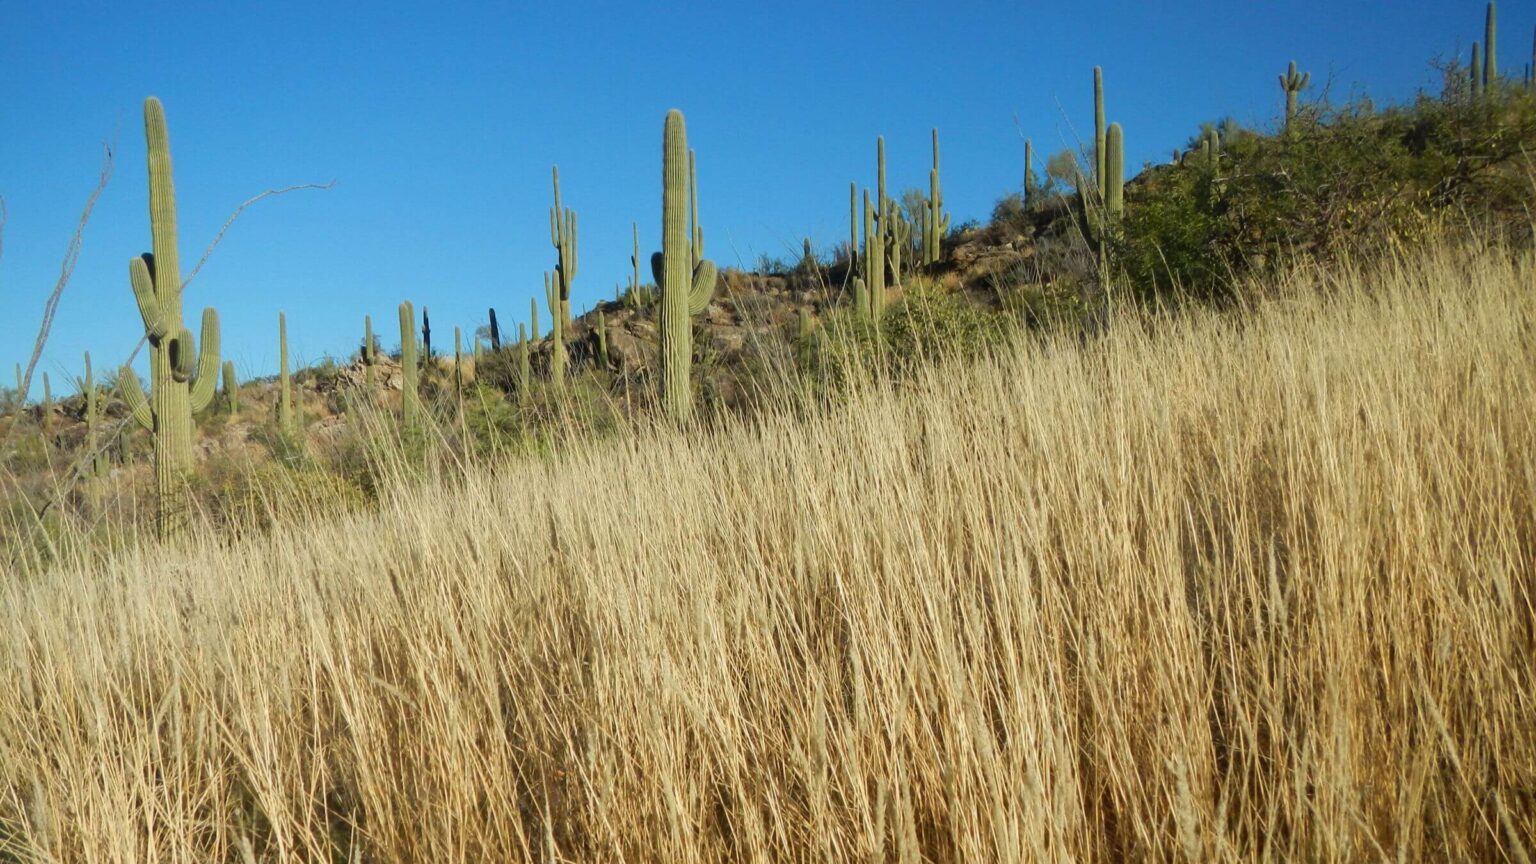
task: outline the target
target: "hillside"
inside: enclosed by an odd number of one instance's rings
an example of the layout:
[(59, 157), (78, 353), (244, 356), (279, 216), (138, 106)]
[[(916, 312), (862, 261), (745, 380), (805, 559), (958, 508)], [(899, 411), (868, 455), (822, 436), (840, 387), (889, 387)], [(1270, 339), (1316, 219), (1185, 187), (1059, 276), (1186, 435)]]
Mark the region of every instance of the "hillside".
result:
[(199, 530), (172, 546), (139, 545), (104, 558), (79, 550), (41, 577), (0, 582), (0, 856), (9, 860), (850, 860), (1519, 860), (1532, 845), (1536, 644), (1531, 608), (1536, 489), (1536, 260), (1497, 244), (1427, 248), (1371, 268), (1302, 269), (1266, 285), (1246, 312), (1127, 313), (1099, 338), (1021, 336), (989, 361), (931, 366), (900, 385), (867, 381), (833, 406), (789, 405), (706, 428), (651, 426), (540, 458), (469, 469), (451, 484), (397, 475), (380, 491), (379, 508), (339, 517), (310, 509), (285, 514), (268, 536), (234, 541)]

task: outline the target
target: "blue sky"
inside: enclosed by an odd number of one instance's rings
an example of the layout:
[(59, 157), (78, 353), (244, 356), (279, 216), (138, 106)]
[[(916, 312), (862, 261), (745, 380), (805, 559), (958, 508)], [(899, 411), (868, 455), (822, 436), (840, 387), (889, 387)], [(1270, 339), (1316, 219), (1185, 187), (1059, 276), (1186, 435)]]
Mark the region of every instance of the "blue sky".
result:
[[(580, 265), (574, 307), (586, 308), (629, 277), (630, 222), (638, 222), (645, 256), (659, 244), (661, 129), (666, 109), (682, 108), (699, 161), (700, 206), (709, 255), (722, 266), (752, 266), (761, 254), (793, 258), (805, 236), (827, 249), (847, 236), (847, 183), (873, 184), (876, 135), (886, 136), (892, 187), (926, 186), (930, 126), (941, 129), (945, 200), (956, 221), (985, 220), (997, 199), (1020, 184), (1023, 132), (1035, 140), (1037, 159), (1092, 134), (1091, 67), (1104, 66), (1109, 117), (1125, 126), (1128, 166), (1163, 159), (1204, 121), (1230, 115), (1249, 125), (1272, 124), (1283, 100), (1275, 78), (1293, 58), (1333, 95), (1366, 92), (1379, 102), (1403, 100), (1439, 82), (1429, 63), (1482, 39), (1482, 1), (1367, 2), (1188, 0), (1178, 3), (721, 3), (219, 2), (152, 3), (10, 0), (0, 30), (0, 99), (9, 122), (0, 140), (0, 190), (9, 211), (0, 266), (0, 382), (28, 355), (75, 222), (99, 172), (102, 142), (112, 142), (116, 171), (93, 216), (40, 366), (67, 393), (88, 349), (98, 369), (119, 364), (143, 332), (126, 275), (128, 258), (149, 248), (142, 99), (157, 94), (167, 106), (177, 187), (183, 267), (189, 270), (239, 202), (273, 186), (336, 180), (334, 189), (277, 196), (248, 209), (186, 293), (186, 320), (193, 330), (203, 305), (221, 310), (224, 352), (244, 377), (276, 371), (278, 310), (287, 311), (291, 353), (300, 364), (352, 352), (370, 313), (385, 344), (397, 342), (395, 306), (404, 298), (432, 308), (435, 344), (449, 345), (455, 323), (469, 335), (494, 304), (503, 323), (523, 320), (556, 256), (547, 235), (551, 164), (560, 164), (564, 202), (580, 214)], [(1506, 74), (1521, 74), (1536, 16), (1532, 3), (1501, 4), (1500, 59)]]

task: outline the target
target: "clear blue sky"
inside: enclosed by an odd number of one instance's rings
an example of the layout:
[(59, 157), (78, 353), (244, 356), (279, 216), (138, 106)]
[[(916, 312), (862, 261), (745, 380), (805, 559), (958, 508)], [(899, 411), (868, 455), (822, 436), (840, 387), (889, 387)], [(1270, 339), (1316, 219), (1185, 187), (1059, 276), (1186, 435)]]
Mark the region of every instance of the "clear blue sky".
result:
[[(551, 164), (560, 164), (565, 202), (579, 212), (581, 264), (573, 306), (582, 310), (629, 277), (630, 222), (638, 221), (645, 256), (659, 244), (661, 122), (668, 107), (682, 108), (699, 161), (701, 208), (709, 255), (722, 266), (751, 266), (761, 253), (792, 258), (805, 235), (825, 249), (847, 236), (847, 183), (873, 184), (876, 135), (886, 136), (893, 188), (926, 185), (930, 126), (941, 129), (945, 200), (956, 221), (986, 218), (996, 200), (1021, 182), (1021, 129), (1035, 140), (1037, 158), (1092, 134), (1091, 66), (1105, 67), (1108, 114), (1126, 128), (1129, 165), (1167, 158), (1203, 121), (1229, 115), (1248, 125), (1271, 125), (1283, 101), (1275, 78), (1293, 57), (1339, 98), (1353, 91), (1396, 102), (1438, 82), (1428, 63), (1482, 39), (1483, 0), (1086, 2), (675, 3), (263, 2), (141, 3), (11, 0), (0, 18), (0, 104), (8, 121), (0, 140), (0, 190), (10, 210), (0, 267), (0, 382), (30, 351), (43, 306), (99, 166), (102, 141), (113, 142), (115, 173), (96, 210), (41, 365), (64, 393), (89, 348), (99, 369), (120, 363), (143, 332), (125, 273), (130, 256), (150, 248), (141, 101), (155, 94), (166, 104), (175, 167), (183, 264), (188, 270), (238, 203), (269, 187), (336, 179), (335, 189), (273, 197), (245, 212), (186, 295), (188, 326), (208, 304), (222, 313), (224, 353), (246, 378), (276, 370), (278, 310), (286, 310), (293, 358), (302, 363), (352, 352), (368, 312), (387, 345), (397, 342), (396, 305), (404, 298), (432, 308), (435, 344), (449, 346), (455, 323), (469, 335), (494, 304), (504, 325), (523, 320), (556, 256), (547, 236)], [(1501, 3), (1500, 65), (1518, 76), (1528, 55), (1536, 8), (1530, 3)]]

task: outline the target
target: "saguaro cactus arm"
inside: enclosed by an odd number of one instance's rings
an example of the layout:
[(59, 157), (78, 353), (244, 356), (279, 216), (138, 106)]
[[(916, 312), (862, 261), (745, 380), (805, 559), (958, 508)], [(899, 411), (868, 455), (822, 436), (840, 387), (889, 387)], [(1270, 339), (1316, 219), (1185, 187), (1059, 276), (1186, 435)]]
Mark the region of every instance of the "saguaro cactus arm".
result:
[(119, 369), (118, 388), (134, 419), (147, 431), (154, 432), (154, 420), (152, 410), (137, 374), (129, 366), (125, 365)]
[(211, 403), (220, 372), (220, 328), (218, 315), (215, 309), (208, 307), (203, 310), (199, 346), (197, 370), (189, 395), (190, 410), (194, 413), (202, 411)]

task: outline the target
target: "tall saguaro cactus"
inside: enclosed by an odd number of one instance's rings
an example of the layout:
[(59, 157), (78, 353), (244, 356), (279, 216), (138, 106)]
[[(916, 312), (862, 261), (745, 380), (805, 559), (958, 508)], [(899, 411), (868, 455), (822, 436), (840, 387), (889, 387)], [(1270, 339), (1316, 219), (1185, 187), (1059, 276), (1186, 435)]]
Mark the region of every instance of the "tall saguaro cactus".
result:
[(930, 172), (930, 192), (927, 212), (924, 219), (924, 263), (929, 265), (939, 262), (943, 238), (947, 234), (949, 225), (949, 215), (943, 212), (943, 200), (940, 179), (940, 156), (938, 131), (935, 127), (932, 131), (932, 166)]
[(1106, 166), (1106, 138), (1107, 134), (1102, 67), (1095, 66), (1093, 72), (1093, 88), (1095, 121), (1095, 173), (1094, 178), (1101, 200), (1105, 192), (1104, 181)]
[(1472, 94), (1474, 98), (1480, 97), (1483, 91), (1484, 73), (1484, 68), (1480, 43), (1473, 42), (1471, 52), (1470, 77)]
[(399, 306), (399, 319), (401, 352), (402, 398), (401, 419), (403, 431), (409, 433), (419, 426), (421, 418), (421, 407), (419, 391), (419, 376), (414, 309), (411, 301), (404, 301)]
[(501, 338), (499, 325), (495, 309), (492, 307), (488, 309), (491, 346), (493, 352), (499, 352), (501, 348)]
[(714, 263), (701, 258), (695, 263), (694, 255), (701, 250), (702, 236), (697, 229), (689, 237), (690, 209), (696, 219), (697, 209), (691, 182), (694, 161), (688, 148), (685, 121), (681, 112), (675, 109), (668, 112), (664, 126), (663, 157), (663, 236), (662, 251), (652, 256), (653, 271), (660, 291), (660, 321), (662, 400), (665, 411), (674, 421), (683, 422), (691, 418), (693, 409), (690, 381), (692, 357), (692, 317), (704, 311), (715, 289), (718, 274)]
[(148, 155), (149, 197), (153, 252), (130, 260), (130, 280), (149, 343), (151, 391), (147, 399), (134, 371), (124, 366), (119, 375), (120, 389), (136, 420), (154, 435), (159, 534), (165, 538), (184, 528), (187, 514), (184, 476), (192, 464), (192, 415), (210, 403), (219, 371), (219, 330), (217, 313), (210, 307), (203, 312), (200, 345), (196, 345), (182, 318), (182, 284), (176, 233), (176, 205), (167, 127), (163, 107), (159, 100), (151, 96), (143, 106)]
[(285, 313), (279, 312), (280, 356), (279, 391), (277, 407), (277, 416), (279, 428), (284, 435), (292, 435), (295, 430), (295, 421), (292, 400)]
[(1486, 90), (1497, 85), (1498, 81), (1497, 54), (1497, 16), (1496, 3), (1491, 1), (1487, 4), (1485, 16), (1485, 33), (1483, 57), (1483, 66), (1481, 71), (1483, 88)]
[(1280, 85), (1285, 95), (1285, 126), (1288, 131), (1297, 112), (1297, 97), (1300, 92), (1310, 85), (1310, 73), (1298, 73), (1297, 66), (1294, 60), (1289, 63), (1288, 72), (1278, 77)]

